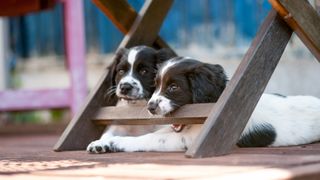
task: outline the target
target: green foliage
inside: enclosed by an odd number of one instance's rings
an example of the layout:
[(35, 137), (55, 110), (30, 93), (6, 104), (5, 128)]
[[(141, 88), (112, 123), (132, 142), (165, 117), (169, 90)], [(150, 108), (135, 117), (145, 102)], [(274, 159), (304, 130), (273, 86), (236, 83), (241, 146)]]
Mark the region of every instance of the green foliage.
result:
[[(55, 123), (58, 123), (62, 121), (66, 115), (67, 111), (62, 109), (58, 109), (54, 110), (48, 110), (49, 112), (48, 114), (43, 111), (35, 111), (15, 112), (11, 112), (9, 115), (10, 123), (17, 124), (23, 124), (27, 123), (34, 124)], [(49, 113), (49, 117), (48, 115)]]
[(35, 111), (30, 111), (28, 112), (15, 112), (11, 113), (10, 121), (11, 119), (12, 121), (12, 122), (16, 124), (31, 123), (41, 123), (41, 118), (37, 112)]

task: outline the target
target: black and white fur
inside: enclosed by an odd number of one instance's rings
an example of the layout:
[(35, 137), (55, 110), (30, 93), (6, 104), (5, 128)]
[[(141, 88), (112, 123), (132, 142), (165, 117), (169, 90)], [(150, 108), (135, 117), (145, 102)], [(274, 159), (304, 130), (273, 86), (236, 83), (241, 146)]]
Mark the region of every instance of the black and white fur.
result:
[[(109, 68), (107, 83), (110, 88), (107, 93), (108, 101), (119, 106), (137, 104), (147, 104), (146, 100), (150, 98), (155, 88), (154, 81), (157, 71), (157, 66), (175, 55), (171, 50), (167, 49), (156, 50), (146, 46), (137, 46), (129, 49), (123, 48), (116, 53), (116, 58), (112, 65)], [(87, 146), (87, 151), (94, 153), (101, 153), (106, 152), (105, 145), (106, 140), (116, 135), (119, 136), (130, 135), (134, 132), (139, 135), (151, 132), (158, 128), (157, 126), (109, 126), (105, 131), (100, 139), (92, 142)]]
[[(320, 99), (310, 96), (281, 96), (274, 94), (263, 94), (255, 109), (238, 142), (238, 146), (243, 147), (291, 146), (312, 143), (320, 140)], [(167, 115), (181, 106), (190, 103), (196, 103), (213, 102), (217, 101), (225, 86), (227, 80), (222, 67), (218, 65), (213, 65), (204, 63), (188, 58), (177, 57), (166, 62), (159, 71), (156, 80), (156, 89), (148, 103), (148, 109), (153, 114)], [(165, 127), (156, 132), (136, 137), (113, 137), (109, 139), (106, 148), (111, 152), (126, 151), (124, 152), (147, 151), (184, 151), (188, 149), (200, 131), (202, 125), (188, 125), (179, 133), (174, 132), (170, 126)]]

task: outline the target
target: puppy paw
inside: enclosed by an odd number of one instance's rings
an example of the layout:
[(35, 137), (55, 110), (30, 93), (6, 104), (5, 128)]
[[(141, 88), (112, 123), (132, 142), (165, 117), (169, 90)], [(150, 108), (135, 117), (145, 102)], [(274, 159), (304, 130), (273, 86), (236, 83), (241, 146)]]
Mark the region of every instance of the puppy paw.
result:
[(107, 152), (105, 148), (104, 149), (104, 144), (106, 144), (102, 141), (104, 140), (97, 140), (92, 142), (87, 146), (87, 147), (86, 151), (90, 153), (98, 154), (99, 153), (105, 153)]
[(119, 147), (119, 141), (117, 137), (113, 137), (106, 140), (97, 140), (90, 143), (87, 147), (87, 152), (95, 154), (105, 153), (118, 152), (124, 152), (124, 149)]

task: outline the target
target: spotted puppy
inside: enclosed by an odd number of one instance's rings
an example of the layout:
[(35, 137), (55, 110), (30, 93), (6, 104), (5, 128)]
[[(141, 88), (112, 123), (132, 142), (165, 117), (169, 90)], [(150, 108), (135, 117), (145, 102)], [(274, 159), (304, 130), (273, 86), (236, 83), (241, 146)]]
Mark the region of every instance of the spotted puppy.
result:
[[(311, 143), (320, 140), (320, 99), (309, 96), (282, 96), (270, 94), (263, 94), (247, 124), (238, 142), (238, 146), (243, 147), (289, 146)], [(219, 65), (215, 65), (204, 63), (189, 58), (177, 57), (166, 62), (159, 71), (156, 77), (156, 89), (148, 103), (148, 108), (151, 114), (159, 114), (165, 116), (186, 104), (199, 103), (216, 102), (224, 89), (227, 81), (223, 68)], [(128, 152), (141, 151), (184, 151), (188, 149), (200, 131), (202, 125), (188, 125), (179, 133), (174, 132), (169, 126), (155, 132), (137, 137), (115, 137), (108, 139), (107, 148), (111, 151), (124, 151)]]
[[(109, 68), (107, 83), (110, 88), (106, 94), (108, 102), (112, 104), (117, 104), (117, 106), (125, 105), (125, 106), (133, 104), (142, 104), (146, 105), (146, 99), (150, 99), (151, 96), (155, 89), (154, 83), (154, 79), (156, 75), (158, 65), (176, 55), (171, 50), (167, 49), (156, 50), (146, 46), (137, 46), (129, 49), (123, 48), (116, 53), (116, 58), (112, 65)], [(105, 131), (100, 139), (92, 142), (87, 146), (87, 151), (93, 153), (103, 153), (109, 150), (105, 148), (108, 139), (116, 135), (120, 136), (136, 134), (143, 134), (152, 132), (159, 127), (157, 126), (110, 126)]]

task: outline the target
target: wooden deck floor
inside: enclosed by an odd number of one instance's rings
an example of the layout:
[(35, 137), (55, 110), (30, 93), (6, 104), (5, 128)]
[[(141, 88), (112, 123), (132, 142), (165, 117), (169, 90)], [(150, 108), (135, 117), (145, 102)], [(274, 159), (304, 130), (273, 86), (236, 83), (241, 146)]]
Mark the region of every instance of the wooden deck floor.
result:
[(189, 159), (185, 158), (183, 153), (120, 153), (93, 155), (89, 154), (84, 151), (52, 152), (52, 146), (57, 141), (58, 135), (34, 135), (32, 136), (6, 136), (0, 137), (0, 179), (8, 179), (13, 180), (18, 179), (31, 180), (44, 179), (48, 180), (57, 178), (62, 179), (162, 179), (231, 179), (238, 178), (258, 179), (279, 179), (298, 178), (305, 179), (309, 178), (320, 179), (320, 144), (286, 148), (263, 148), (235, 149), (233, 154), (220, 157), (201, 159)]

